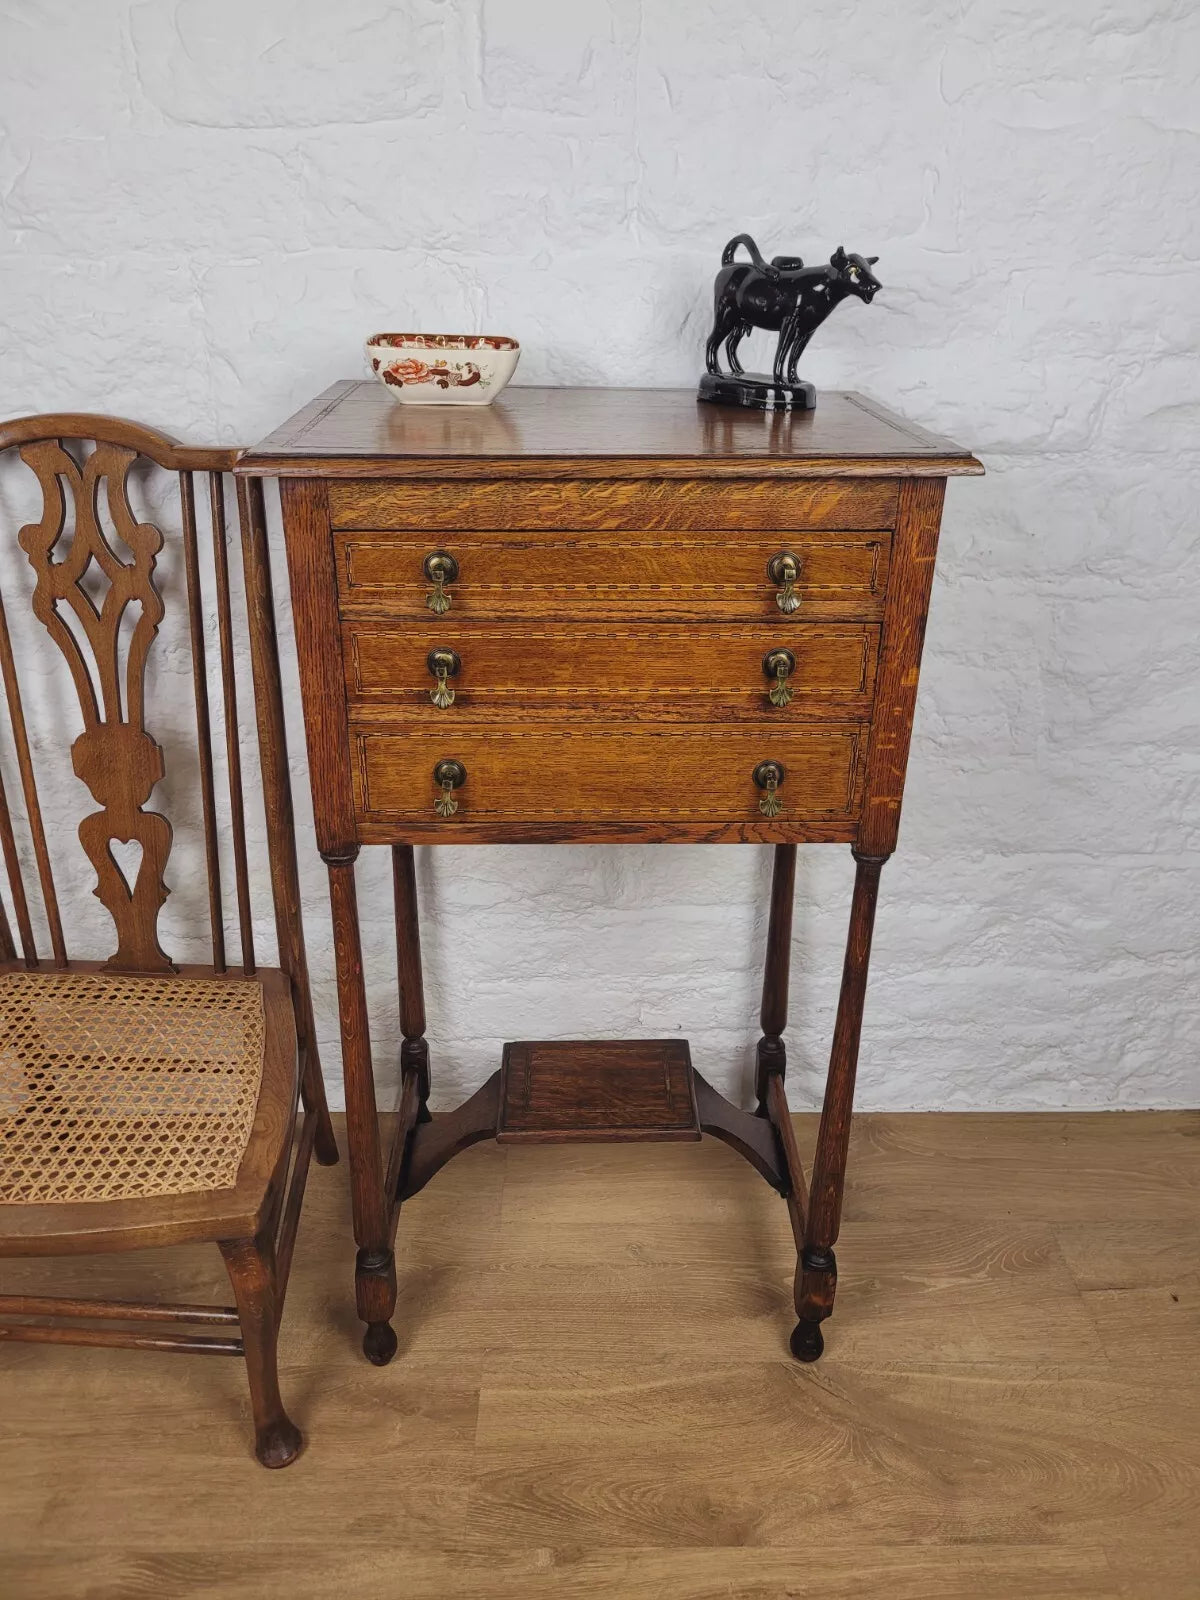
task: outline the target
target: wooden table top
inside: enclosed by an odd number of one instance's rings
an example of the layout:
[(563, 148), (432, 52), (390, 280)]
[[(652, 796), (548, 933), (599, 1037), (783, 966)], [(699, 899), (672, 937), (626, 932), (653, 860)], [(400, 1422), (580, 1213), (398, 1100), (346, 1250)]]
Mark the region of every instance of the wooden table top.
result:
[(770, 413), (697, 401), (694, 390), (510, 386), (492, 406), (401, 406), (374, 380), (343, 380), (330, 387), (242, 458), (238, 471), (257, 476), (475, 476), (503, 463), (504, 473), (643, 476), (793, 475), (916, 476), (975, 475), (984, 469), (965, 448), (926, 431), (856, 393), (823, 392), (813, 412)]

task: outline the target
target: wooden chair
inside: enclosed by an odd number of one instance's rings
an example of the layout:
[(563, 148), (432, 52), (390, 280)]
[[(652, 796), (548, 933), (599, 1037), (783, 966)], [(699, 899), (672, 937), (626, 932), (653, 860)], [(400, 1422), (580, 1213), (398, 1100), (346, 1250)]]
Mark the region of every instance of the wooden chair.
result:
[[(244, 1355), (247, 1365), (259, 1462), (273, 1468), (291, 1463), (303, 1441), (281, 1404), (277, 1376), (277, 1334), (310, 1157), (329, 1165), (337, 1160), (317, 1054), (303, 936), (265, 523), (258, 484), (239, 484), (244, 577), (279, 968), (258, 967), (254, 950), (238, 726), (225, 493), (236, 450), (189, 449), (138, 425), (94, 415), (43, 415), (0, 425), (0, 453), (15, 448), (40, 481), (43, 511), (17, 535), (34, 574), (33, 612), (67, 662), (83, 723), (70, 749), (73, 768), (98, 806), (79, 826), (79, 841), (97, 876), (94, 892), (116, 924), (117, 950), (104, 962), (68, 958), (7, 616), (0, 599), (0, 656), (13, 748), (51, 955), (39, 956), (9, 802), (0, 771), (0, 833), (20, 951), (0, 896), (0, 1255), (51, 1256), (208, 1241), (219, 1244), (237, 1307), (0, 1295), (0, 1339)], [(165, 751), (144, 725), (147, 664), (165, 612), (154, 571), (164, 536), (130, 508), (128, 475), (139, 457), (178, 475), (212, 960), (210, 965), (176, 966), (158, 943), (171, 824), (146, 804), (165, 771)], [(205, 630), (215, 608), (229, 788), (227, 835), (218, 823)], [(227, 961), (221, 871), (222, 839), (233, 859), (240, 965)], [(206, 482), (212, 530), (211, 600), (202, 595), (196, 475)], [(112, 849), (114, 841), (141, 846), (136, 875), (127, 880)], [(119, 541), (103, 531), (103, 503)]]

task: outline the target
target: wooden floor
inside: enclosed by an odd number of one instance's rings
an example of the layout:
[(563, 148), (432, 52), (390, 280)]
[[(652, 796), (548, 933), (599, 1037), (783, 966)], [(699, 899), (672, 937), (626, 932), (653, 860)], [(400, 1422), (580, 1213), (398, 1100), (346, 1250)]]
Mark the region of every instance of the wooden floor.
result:
[[(129, 1597), (275, 1600), (610, 1597), (626, 1600), (772, 1600), (799, 1596), (1022, 1600), (1026, 1597), (1198, 1597), (1200, 1589), (1200, 1113), (1084, 1116), (864, 1116), (857, 1123), (840, 1256), (843, 1282), (823, 1362), (806, 1368), (788, 1358), (792, 1251), (784, 1204), (724, 1146), (476, 1148), (445, 1170), (400, 1219), (400, 1357), (384, 1371), (362, 1361), (353, 1313), (346, 1171), (315, 1168), (283, 1335), (284, 1396), (310, 1442), (292, 1470), (269, 1475), (251, 1459), (243, 1368), (236, 1360), (0, 1345), (0, 1593), (4, 1600)], [(216, 1252), (180, 1252), (67, 1264), (58, 1279), (96, 1293), (226, 1299)], [(46, 1281), (49, 1263), (0, 1263), (5, 1285)]]

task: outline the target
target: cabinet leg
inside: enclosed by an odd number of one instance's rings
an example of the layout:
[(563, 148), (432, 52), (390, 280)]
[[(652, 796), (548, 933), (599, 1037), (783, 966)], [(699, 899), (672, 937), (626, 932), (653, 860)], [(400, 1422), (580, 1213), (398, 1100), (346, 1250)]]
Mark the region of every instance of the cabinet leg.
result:
[(326, 858), (330, 881), (346, 1101), (347, 1129), (354, 1228), (358, 1251), (356, 1266), (356, 1298), (359, 1317), (367, 1324), (363, 1350), (375, 1364), (384, 1365), (395, 1354), (396, 1338), (390, 1324), (396, 1301), (396, 1282), (390, 1230), (391, 1198), (385, 1194), (383, 1161), (372, 1064), (355, 881), (355, 853), (347, 857)]
[(805, 1236), (795, 1280), (795, 1306), (799, 1320), (792, 1337), (791, 1351), (799, 1360), (816, 1361), (824, 1346), (819, 1323), (832, 1314), (838, 1276), (834, 1249), (839, 1233), (861, 1029), (880, 874), (888, 856), (864, 856), (855, 851), (856, 873), (841, 989), (810, 1190)]
[(386, 1366), (396, 1354), (398, 1340), (390, 1319), (394, 1313), (397, 1293), (394, 1253), (389, 1245), (380, 1250), (359, 1249), (356, 1259), (356, 1298), (359, 1317), (366, 1323), (362, 1344), (367, 1359), (376, 1366)]
[(413, 846), (401, 844), (392, 847), (400, 1020), (402, 1033), (401, 1062), (402, 1075), (412, 1072), (417, 1075), (420, 1103), (419, 1122), (431, 1120), (427, 1105), (430, 1089), (429, 1051), (425, 1037), (426, 1025), (418, 908)]
[(757, 1046), (755, 1085), (758, 1115), (767, 1116), (767, 1078), (773, 1073), (784, 1074), (786, 1067), (786, 1050), (782, 1036), (787, 1024), (791, 943), (797, 846), (793, 844), (779, 844), (774, 849), (771, 896), (760, 1020), (762, 1035)]

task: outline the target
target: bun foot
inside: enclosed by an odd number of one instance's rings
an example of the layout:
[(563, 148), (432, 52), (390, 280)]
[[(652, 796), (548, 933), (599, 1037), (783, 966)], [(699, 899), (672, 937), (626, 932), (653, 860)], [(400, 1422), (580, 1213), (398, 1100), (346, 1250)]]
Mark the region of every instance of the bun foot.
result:
[(363, 1338), (363, 1351), (369, 1361), (376, 1366), (386, 1366), (396, 1354), (398, 1343), (396, 1333), (388, 1321), (368, 1323)]
[(819, 1322), (800, 1320), (796, 1325), (790, 1337), (790, 1349), (793, 1356), (800, 1361), (811, 1363), (819, 1359), (825, 1348)]
[(300, 1430), (288, 1420), (284, 1420), (259, 1431), (256, 1436), (255, 1453), (261, 1465), (270, 1469), (279, 1469), (289, 1466), (301, 1452), (304, 1441)]

